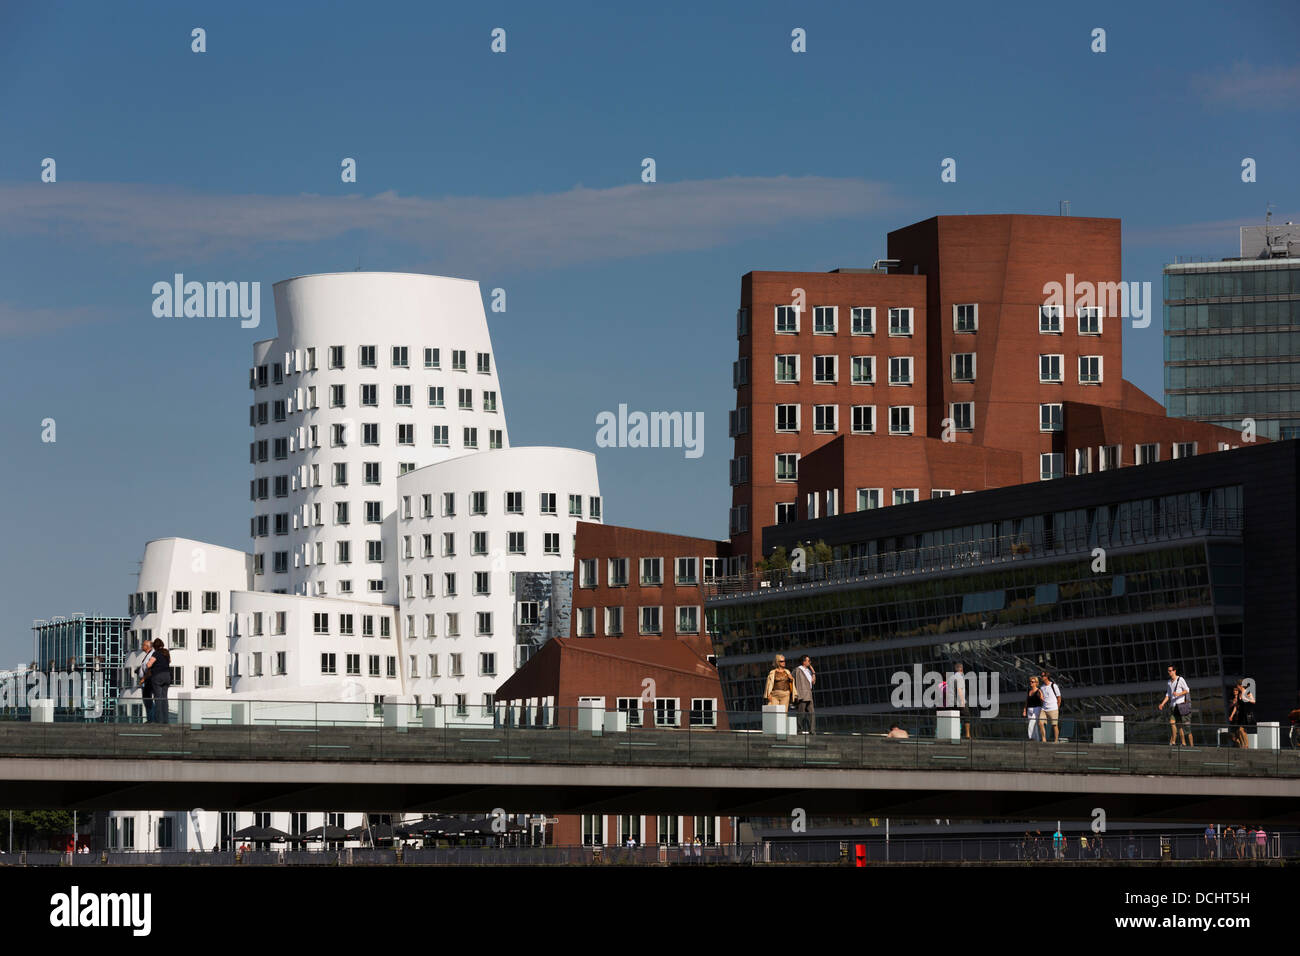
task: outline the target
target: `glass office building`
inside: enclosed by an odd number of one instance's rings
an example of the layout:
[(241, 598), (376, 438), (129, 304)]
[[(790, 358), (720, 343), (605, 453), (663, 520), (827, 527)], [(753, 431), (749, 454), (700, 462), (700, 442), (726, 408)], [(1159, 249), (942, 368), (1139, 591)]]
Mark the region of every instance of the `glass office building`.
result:
[(1258, 230), (1243, 229), (1242, 258), (1216, 261), (1180, 261), (1164, 268), (1165, 389), (1168, 414), (1241, 430), (1244, 418), (1255, 419), (1257, 435), (1274, 439), (1300, 438), (1300, 260), (1292, 244), (1274, 234), (1264, 241), (1257, 240)]
[[(765, 551), (820, 539), (832, 547), (833, 561), (796, 572), (757, 574), (722, 581), (708, 596), (707, 607), (729, 719), (734, 727), (758, 726), (765, 677), (777, 652), (794, 665), (805, 652), (814, 658), (818, 676), (815, 697), (819, 730), (865, 727), (863, 716), (899, 714), (892, 692), (899, 673), (948, 672), (960, 661), (967, 672), (998, 674), (1002, 716), (1019, 716), (1029, 677), (1048, 669), (1070, 702), (1062, 717), (1092, 719), (1107, 713), (1151, 721), (1164, 691), (1165, 667), (1174, 662), (1192, 686), (1195, 721), (1223, 722), (1226, 686), (1245, 675), (1262, 681), (1260, 713), (1293, 707), (1296, 683), (1295, 598), (1295, 443), (1275, 444), (766, 528)], [(1289, 483), (1289, 496), (1270, 513), (1270, 500)], [(1279, 603), (1273, 588), (1291, 587)]]
[[(79, 674), (83, 680), (82, 687), (93, 688), (99, 698), (97, 707), (89, 708), (96, 715), (108, 715), (115, 712), (122, 670), (128, 654), (136, 649), (127, 646), (130, 618), (75, 615), (70, 618), (56, 618), (50, 621), (37, 621), (33, 626), (35, 641), (35, 669), (48, 675)], [(56, 717), (82, 717), (56, 708)]]

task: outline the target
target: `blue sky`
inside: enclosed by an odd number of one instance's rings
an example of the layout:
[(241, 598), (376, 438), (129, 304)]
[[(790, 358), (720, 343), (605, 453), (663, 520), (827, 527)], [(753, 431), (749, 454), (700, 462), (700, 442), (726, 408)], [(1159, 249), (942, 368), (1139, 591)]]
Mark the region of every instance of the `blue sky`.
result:
[[(0, 474), (0, 667), (30, 658), (32, 619), (79, 611), (122, 614), (145, 540), (175, 534), (246, 547), (247, 372), (253, 341), (273, 334), (270, 283), (298, 274), (363, 268), (461, 275), (507, 291), (508, 312), (489, 315), (513, 443), (566, 445), (597, 451), (608, 522), (704, 536), (726, 536), (729, 379), (740, 276), (753, 269), (817, 270), (867, 264), (884, 254), (887, 231), (939, 213), (1052, 212), (1067, 198), (1074, 213), (1123, 219), (1124, 279), (1159, 283), (1161, 266), (1176, 254), (1234, 255), (1237, 225), (1261, 221), (1268, 201), (1280, 220), (1300, 218), (1297, 185), (1300, 9), (1293, 3), (1257, 3), (1247, 12), (1217, 4), (792, 4), (293, 4), (145, 3), (7, 5), (0, 10), (0, 433), (6, 455)], [(179, 271), (194, 279), (261, 281), (263, 327), (242, 330), (237, 320), (153, 318), (151, 285)], [(618, 407), (705, 412), (705, 455), (694, 461), (671, 449), (595, 449), (595, 415)], [(1146, 330), (1125, 330), (1125, 376), (1161, 399), (1159, 318)], [(358, 182), (340, 182), (341, 158), (357, 159)], [(957, 183), (940, 183), (942, 158), (957, 159)], [(656, 159), (658, 183), (640, 183), (642, 158)], [(1242, 157), (1257, 160), (1257, 183), (1240, 182)], [(57, 160), (57, 183), (40, 183), (42, 158)], [(191, 28), (206, 29), (207, 53), (191, 53)], [(494, 27), (506, 29), (506, 54), (489, 51)], [(57, 442), (40, 442), (42, 419), (57, 420)], [(807, 53), (791, 52), (793, 28), (807, 30)], [(1106, 29), (1106, 53), (1090, 52), (1093, 28)]]

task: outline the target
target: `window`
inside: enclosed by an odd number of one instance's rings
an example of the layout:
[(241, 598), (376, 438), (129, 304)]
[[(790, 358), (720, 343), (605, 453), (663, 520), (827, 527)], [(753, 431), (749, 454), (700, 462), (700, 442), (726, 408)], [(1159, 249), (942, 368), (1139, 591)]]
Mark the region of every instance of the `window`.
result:
[(675, 727), (680, 725), (677, 698), (656, 698), (654, 702), (655, 710), (655, 726), (660, 727)]
[(775, 523), (780, 524), (789, 523), (797, 520), (797, 504), (794, 502), (784, 502), (775, 504)]
[(594, 632), (594, 608), (581, 608), (576, 610), (577, 616), (577, 634), (580, 636), (593, 636)]
[(491, 370), (491, 361), (489, 353), (476, 353), (477, 365), (477, 371), (481, 374), (490, 374)]
[(657, 635), (662, 633), (661, 616), (661, 607), (640, 607), (640, 634), (645, 635)]
[(1078, 331), (1080, 335), (1100, 335), (1102, 331), (1102, 322), (1101, 309), (1097, 307), (1082, 307), (1077, 310), (1078, 316)]
[(775, 307), (775, 331), (779, 334), (796, 334), (799, 329), (799, 309), (793, 305), (787, 306), (783, 305)]
[(362, 345), (360, 349), (359, 367), (366, 368), (375, 368), (377, 365), (377, 347), (373, 345)]
[(1047, 480), (1064, 477), (1064, 453), (1042, 453), (1040, 457), (1040, 480)]
[(329, 346), (329, 367), (332, 369), (344, 367), (344, 346)]
[(444, 572), (444, 596), (453, 597), (457, 595), (456, 580), (456, 572)]
[(397, 424), (397, 443), (400, 445), (414, 445), (414, 424)]
[(569, 494), (569, 516), (582, 517), (583, 512), (582, 507), (582, 495)]
[(579, 587), (588, 588), (593, 588), (598, 586), (597, 575), (597, 563), (596, 559), (582, 559), (579, 563)]
[(715, 698), (692, 698), (689, 720), (690, 726), (717, 727), (717, 702)]
[(698, 584), (697, 571), (697, 558), (690, 557), (688, 558), (677, 558), (675, 564), (675, 584), (680, 585), (694, 585)]
[(314, 633), (318, 635), (324, 635), (329, 633), (329, 626), (328, 622), (329, 616), (327, 612), (316, 612), (313, 616)]
[(471, 427), (465, 427), (463, 430), (463, 445), (467, 448), (477, 448), (477, 428)]
[(625, 587), (628, 583), (628, 558), (613, 558), (609, 559), (607, 572), (608, 587)]
[(874, 326), (875, 312), (874, 307), (852, 307), (851, 312), (851, 335), (873, 335), (875, 330)]
[(283, 675), (287, 673), (287, 652), (283, 651), (278, 651), (275, 656), (274, 675)]
[(908, 356), (894, 356), (890, 358), (890, 370), (889, 385), (912, 385), (912, 358)]
[(1079, 356), (1079, 384), (1098, 384), (1102, 382), (1102, 356)]
[(440, 447), (449, 446), (449, 426), (445, 425), (433, 425), (433, 445)]
[(780, 432), (799, 432), (799, 406), (795, 404), (777, 404), (776, 409), (776, 430)]
[(1092, 449), (1089, 447), (1075, 449), (1075, 474), (1080, 475), (1087, 474), (1092, 471)]
[(538, 625), (540, 618), (540, 606), (539, 602), (533, 601), (524, 601), (517, 604), (517, 620), (519, 625), (530, 627)]
[(838, 430), (837, 405), (814, 405), (815, 432), (828, 433), (833, 433)]
[(912, 433), (912, 420), (913, 406), (890, 406), (890, 435), (908, 435)]
[(699, 608), (694, 606), (678, 606), (677, 632), (681, 634), (697, 634), (699, 630)]
[(831, 306), (817, 306), (813, 308), (814, 316), (814, 334), (834, 334), (837, 330), (837, 307)]
[(373, 384), (361, 385), (361, 404), (364, 406), (374, 407), (378, 405), (377, 394), (377, 385)]
[(616, 703), (618, 712), (627, 714), (626, 724), (630, 728), (642, 726), (642, 716), (641, 697), (618, 697)]
[(476, 615), (476, 634), (481, 635), (490, 635), (492, 632), (492, 616), (490, 612), (478, 612)]
[(540, 493), (540, 513), (553, 515), (557, 513), (557, 497), (555, 493)]
[(487, 512), (487, 494), (484, 490), (471, 492), (470, 511), (470, 515), (485, 515)]
[(503, 430), (499, 429), (490, 429), (488, 433), (489, 435), (489, 449), (501, 449), (503, 446)]
[(446, 623), (445, 632), (447, 637), (459, 637), (459, 632), (458, 613), (446, 613)]
[(889, 336), (911, 336), (913, 312), (912, 308), (889, 308)]
[(523, 514), (523, 493), (519, 491), (506, 492), (505, 512), (509, 514)]
[(195, 686), (198, 688), (209, 688), (213, 686), (212, 679), (212, 666), (199, 666), (195, 668)]
[(323, 653), (320, 655), (321, 665), (321, 674), (336, 674), (336, 655), (333, 653)]
[(350, 563), (350, 542), (346, 541), (340, 541), (336, 543), (336, 563), (342, 564), (346, 564)]
[(544, 553), (550, 555), (560, 555), (560, 537), (559, 533), (544, 533)]
[(392, 357), (392, 366), (404, 368), (409, 367), (408, 354), (408, 348), (404, 346), (393, 346), (391, 351)]
[(409, 407), (411, 404), (411, 385), (394, 385), (394, 401), (396, 406), (405, 406)]
[(1063, 430), (1063, 405), (1058, 403), (1040, 404), (1040, 431), (1046, 432), (1059, 431)]
[(486, 595), (490, 594), (490, 572), (476, 571), (473, 574), (473, 593), (476, 595)]
[(1139, 465), (1154, 463), (1159, 462), (1159, 445), (1156, 443), (1138, 444), (1135, 449), (1135, 463)]
[(820, 355), (814, 357), (814, 382), (819, 383), (837, 383), (837, 356), (831, 355)]
[(1099, 446), (1099, 470), (1103, 471), (1116, 469), (1121, 467), (1121, 445)]
[(662, 558), (640, 558), (640, 583), (644, 586), (650, 585), (655, 586), (662, 585), (663, 581), (662, 564)]
[(953, 304), (953, 327), (955, 332), (962, 333), (972, 333), (977, 331), (978, 325), (977, 312), (978, 308), (977, 304)]
[(488, 552), (488, 533), (481, 531), (472, 532), (472, 553), (475, 555), (486, 555)]
[(906, 504), (915, 502), (917, 498), (917, 489), (913, 488), (894, 488), (892, 494), (892, 501), (894, 505)]
[(380, 463), (376, 462), (367, 462), (363, 464), (363, 483), (375, 485), (380, 484)]
[(526, 553), (525, 532), (512, 531), (508, 533), (508, 553), (513, 554), (522, 554)]
[(853, 356), (851, 360), (851, 384), (875, 384), (875, 356)]
[(782, 453), (776, 455), (776, 481), (797, 481), (798, 475), (798, 463), (799, 455), (795, 453)]
[(1173, 444), (1173, 459), (1180, 459), (1196, 455), (1196, 442), (1177, 442)]
[(976, 357), (975, 353), (954, 353), (952, 357), (952, 382), (971, 382), (975, 380)]
[(368, 675), (374, 677), (379, 677), (381, 672), (380, 655), (368, 655), (367, 664)]
[(219, 592), (213, 591), (203, 591), (203, 613), (219, 613), (220, 609), (220, 596)]
[(775, 356), (776, 368), (776, 383), (797, 383), (799, 379), (799, 356), (795, 354)]
[(483, 391), (482, 396), (482, 408), (484, 412), (496, 413), (497, 409), (496, 391)]
[(330, 407), (345, 407), (345, 397), (344, 386), (340, 384), (330, 385)]
[(742, 357), (733, 363), (733, 388), (738, 388), (749, 384), (749, 357)]
[(876, 509), (881, 507), (882, 488), (859, 488), (857, 491), (857, 510), (862, 511)]
[(173, 612), (188, 612), (191, 606), (190, 597), (190, 592), (186, 591), (175, 591), (173, 597)]
[(589, 496), (588, 501), (588, 518), (595, 520), (600, 520), (601, 516), (601, 498), (598, 496)]
[(607, 607), (605, 610), (605, 634), (608, 636), (620, 636), (623, 632), (623, 607)]
[(749, 309), (740, 307), (737, 311), (737, 337), (739, 338), (749, 334)]
[(458, 407), (462, 410), (473, 410), (473, 405), (472, 400), (473, 390), (466, 388), (458, 389)]
[(445, 403), (444, 399), (445, 389), (441, 386), (428, 386), (428, 405), (431, 407), (444, 407)]
[(973, 431), (973, 402), (968, 402), (950, 403), (950, 415), (953, 421), (954, 427), (957, 431), (968, 432)]
[(440, 367), (440, 349), (436, 348), (424, 348), (424, 366), (428, 369), (436, 369)]
[(1040, 383), (1061, 383), (1063, 379), (1062, 373), (1063, 355), (1057, 354), (1040, 354)]
[(361, 655), (356, 653), (348, 653), (345, 657), (345, 667), (347, 675), (356, 676), (360, 676), (361, 672)]
[(1060, 334), (1062, 330), (1062, 319), (1063, 307), (1059, 305), (1041, 305), (1039, 309), (1039, 329), (1041, 334)]
[(182, 628), (173, 628), (170, 632), (170, 649), (184, 649), (186, 646), (186, 629)]
[(852, 432), (856, 434), (867, 434), (875, 432), (875, 406), (867, 405), (852, 406)]

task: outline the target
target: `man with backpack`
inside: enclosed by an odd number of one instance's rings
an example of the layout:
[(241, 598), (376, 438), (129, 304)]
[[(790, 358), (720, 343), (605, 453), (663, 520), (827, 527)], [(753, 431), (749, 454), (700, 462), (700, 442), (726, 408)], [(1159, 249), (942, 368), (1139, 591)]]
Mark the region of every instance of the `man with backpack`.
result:
[(1059, 710), (1061, 698), (1059, 685), (1052, 681), (1047, 671), (1043, 670), (1040, 676), (1040, 690), (1043, 700), (1042, 716), (1052, 730), (1054, 743), (1059, 743)]
[(1161, 711), (1167, 702), (1171, 705), (1170, 721), (1171, 727), (1171, 738), (1169, 745), (1173, 747), (1178, 739), (1186, 746), (1194, 746), (1191, 724), (1190, 690), (1185, 679), (1179, 675), (1175, 666), (1171, 665), (1167, 667), (1168, 677), (1167, 694), (1158, 706)]

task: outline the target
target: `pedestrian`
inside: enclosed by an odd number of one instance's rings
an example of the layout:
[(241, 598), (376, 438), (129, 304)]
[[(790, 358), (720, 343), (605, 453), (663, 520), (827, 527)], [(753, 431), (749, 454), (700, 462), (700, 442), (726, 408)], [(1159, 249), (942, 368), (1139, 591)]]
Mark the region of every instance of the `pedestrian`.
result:
[(1207, 860), (1215, 857), (1215, 829), (1213, 824), (1206, 826), (1204, 833), (1204, 839)]
[(1126, 853), (1128, 859), (1131, 860), (1135, 859), (1137, 850), (1133, 835), (1130, 834), (1127, 846)]
[(815, 713), (813, 703), (813, 687), (817, 678), (810, 656), (805, 655), (801, 658), (801, 663), (794, 673), (795, 683), (796, 708), (802, 734), (815, 734)]
[(786, 667), (786, 663), (784, 655), (777, 654), (774, 659), (773, 667), (767, 676), (764, 697), (768, 705), (782, 707), (788, 711), (792, 695), (797, 696), (794, 684), (794, 677)]
[(1257, 859), (1263, 859), (1267, 857), (1266, 847), (1267, 845), (1267, 831), (1261, 826), (1256, 832), (1256, 851), (1255, 855)]
[(1222, 856), (1226, 858), (1236, 856), (1236, 834), (1233, 827), (1230, 825), (1222, 829), (1223, 851)]
[(153, 722), (153, 701), (152, 686), (148, 676), (149, 669), (153, 661), (153, 650), (151, 641), (146, 636), (142, 643), (141, 651), (142, 657), (135, 670), (137, 686), (140, 687), (143, 706), (146, 722)]
[(896, 722), (890, 724), (889, 730), (885, 735), (886, 738), (895, 739), (905, 739), (909, 737), (908, 732), (900, 728)]
[(1103, 856), (1104, 843), (1102, 834), (1098, 833), (1093, 839), (1093, 843), (1095, 858), (1100, 860)]
[(1244, 825), (1239, 825), (1237, 829), (1237, 857), (1241, 859), (1245, 859), (1249, 851), (1247, 839), (1248, 835)]
[(1028, 740), (1042, 740), (1043, 736), (1040, 718), (1043, 704), (1043, 698), (1039, 686), (1039, 678), (1031, 677), (1029, 681), (1029, 688), (1025, 704), (1022, 710), (1022, 717), (1028, 717)]
[(170, 655), (161, 639), (155, 638), (153, 642), (153, 657), (149, 672), (149, 679), (152, 686), (153, 696), (154, 722), (166, 724), (169, 720), (168, 691), (171, 681)]
[(1088, 839), (1086, 834), (1081, 834), (1079, 840), (1079, 859), (1081, 860), (1087, 857), (1089, 848)]
[(1060, 860), (1064, 860), (1065, 844), (1065, 839), (1059, 828), (1054, 832), (1052, 839), (1053, 850), (1055, 859)]
[(1169, 665), (1167, 669), (1168, 677), (1167, 694), (1158, 706), (1158, 711), (1163, 709), (1167, 702), (1171, 705), (1170, 717), (1171, 733), (1170, 746), (1174, 746), (1177, 740), (1181, 740), (1184, 746), (1194, 746), (1191, 722), (1190, 690), (1185, 679), (1179, 676), (1176, 666)]
[(1293, 747), (1300, 749), (1300, 693), (1297, 696), (1297, 706), (1292, 709), (1288, 714), (1288, 718), (1290, 725), (1290, 739)]
[(1249, 733), (1255, 724), (1255, 697), (1246, 686), (1244, 682), (1238, 682), (1237, 686), (1240, 691), (1237, 707), (1238, 727), (1238, 738), (1240, 746), (1245, 749), (1250, 748)]
[(964, 726), (964, 734), (967, 739), (971, 739), (971, 713), (967, 696), (966, 679), (964, 673), (964, 665), (958, 661), (954, 666), (953, 685), (955, 693), (953, 701), (958, 709), (960, 721)]
[[(1050, 725), (1053, 735), (1053, 743), (1059, 743), (1059, 708), (1061, 696), (1059, 690), (1059, 686), (1052, 681), (1047, 671), (1043, 670), (1040, 675), (1040, 691), (1043, 701), (1042, 713), (1045, 724)], [(1046, 743), (1045, 733), (1041, 736)]]

